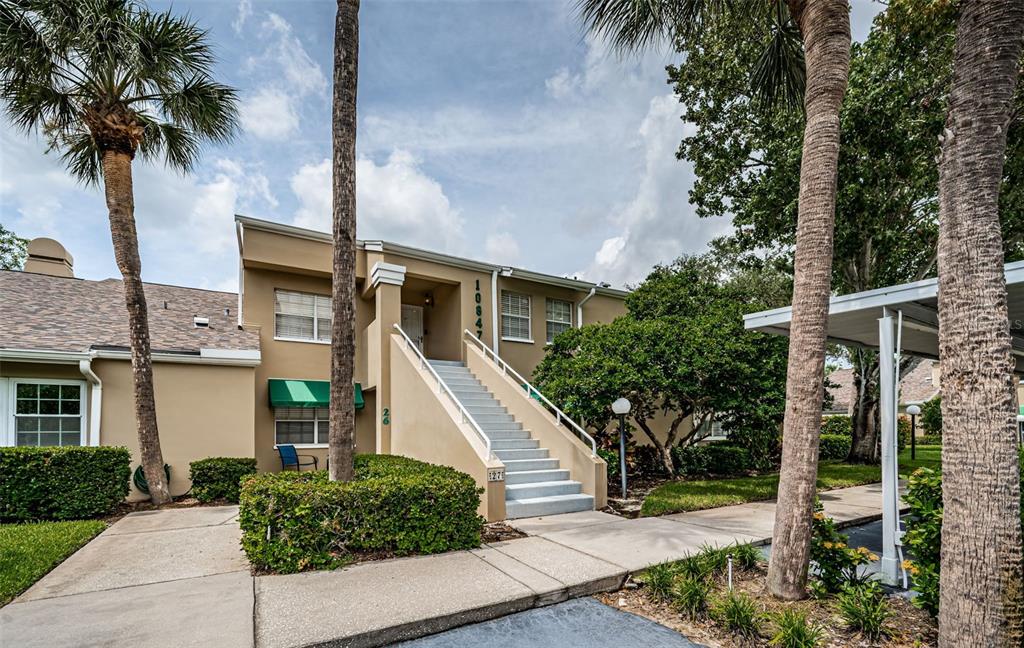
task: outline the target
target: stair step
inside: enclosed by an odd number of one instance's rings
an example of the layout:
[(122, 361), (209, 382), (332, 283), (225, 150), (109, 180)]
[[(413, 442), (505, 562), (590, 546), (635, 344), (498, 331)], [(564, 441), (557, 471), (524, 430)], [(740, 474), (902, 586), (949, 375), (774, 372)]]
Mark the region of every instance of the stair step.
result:
[(546, 469), (540, 470), (518, 471), (509, 470), (506, 464), (506, 473), (505, 477), (506, 489), (511, 485), (520, 484), (529, 484), (541, 482), (560, 481), (564, 481), (569, 480), (570, 473), (568, 469)]
[(474, 415), (474, 418), (484, 431), (489, 434), (493, 432), (520, 431), (523, 429), (522, 424), (515, 422), (486, 422), (477, 420)]
[(552, 496), (577, 494), (581, 493), (582, 483), (575, 481), (564, 480), (560, 481), (549, 481), (507, 485), (505, 491), (507, 500), (520, 500)]
[(428, 359), (428, 363), (435, 367), (442, 366), (450, 366), (463, 367), (465, 366), (463, 362), (459, 361), (446, 360)]
[(511, 415), (506, 413), (481, 413), (471, 412), (475, 420), (482, 425), (489, 424), (511, 424), (515, 422), (515, 418)]
[(502, 406), (492, 399), (491, 401), (485, 403), (477, 402), (467, 402), (463, 399), (461, 402), (474, 416), (478, 413), (482, 415), (508, 414), (507, 410)]
[(547, 497), (506, 500), (506, 518), (511, 519), (568, 513), (589, 510), (593, 510), (594, 504), (594, 499), (591, 495), (581, 494), (570, 494)]
[(484, 433), (493, 441), (509, 439), (530, 439), (530, 433), (528, 430), (518, 429), (484, 429)]
[(481, 382), (475, 378), (467, 377), (454, 377), (442, 376), (442, 378), (448, 386), (454, 388), (454, 387), (467, 388), (477, 387), (484, 388)]
[(528, 438), (524, 439), (502, 439), (492, 440), (492, 448), (494, 451), (516, 449), (534, 449), (539, 447), (539, 441), (533, 439)]
[(558, 469), (560, 460), (552, 458), (546, 458), (542, 459), (502, 460), (506, 467), (506, 472), (511, 471), (522, 471), (541, 470)]
[(550, 458), (550, 454), (548, 448), (533, 448), (531, 449), (494, 449), (496, 456), (504, 462), (511, 460), (544, 459)]

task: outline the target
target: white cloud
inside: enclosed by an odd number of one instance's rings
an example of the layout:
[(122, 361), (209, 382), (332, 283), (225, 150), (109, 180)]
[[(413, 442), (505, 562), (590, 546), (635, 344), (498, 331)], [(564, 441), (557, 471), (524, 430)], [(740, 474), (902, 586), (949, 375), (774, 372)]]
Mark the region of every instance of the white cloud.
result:
[(693, 181), (692, 167), (680, 164), (674, 156), (680, 135), (679, 124), (681, 108), (675, 96), (671, 94), (653, 98), (638, 133), (644, 152), (644, 168), (632, 199), (620, 208), (613, 209), (608, 218), (618, 232), (603, 241), (589, 266), (581, 275), (592, 281), (607, 281), (617, 285), (636, 282), (642, 279), (655, 263), (670, 261), (681, 254), (703, 251), (711, 239), (727, 231), (731, 224), (723, 220), (707, 220), (698, 218), (688, 200), (688, 191)]
[[(409, 152), (395, 149), (383, 164), (379, 165), (369, 158), (358, 158), (356, 168), (357, 190), (357, 234), (362, 239), (381, 239), (436, 250), (458, 253), (464, 249), (463, 223), (458, 211), (452, 206), (441, 185), (422, 171), (417, 160)], [(295, 225), (330, 232), (332, 213), (331, 184), (332, 172), (330, 158), (318, 164), (303, 165), (290, 181), (300, 205), (294, 219)]]
[(286, 85), (303, 95), (313, 93), (324, 94), (327, 88), (327, 80), (319, 65), (310, 57), (299, 38), (295, 35), (291, 24), (279, 15), (270, 12), (261, 26), (261, 37), (267, 40), (267, 46), (260, 61), (254, 61), (255, 65), (275, 64), (281, 71)]
[(486, 261), (497, 264), (512, 265), (519, 261), (520, 251), (519, 245), (514, 236), (507, 232), (499, 232), (488, 235), (485, 242)]
[(241, 34), (245, 24), (249, 17), (251, 17), (253, 12), (251, 0), (240, 0), (238, 4), (238, 9), (236, 17), (232, 24), (232, 28), (236, 34)]
[(257, 137), (270, 140), (281, 140), (296, 132), (299, 126), (299, 118), (294, 106), (292, 98), (286, 93), (276, 89), (265, 87), (242, 99), (240, 110), (240, 121), (243, 128)]

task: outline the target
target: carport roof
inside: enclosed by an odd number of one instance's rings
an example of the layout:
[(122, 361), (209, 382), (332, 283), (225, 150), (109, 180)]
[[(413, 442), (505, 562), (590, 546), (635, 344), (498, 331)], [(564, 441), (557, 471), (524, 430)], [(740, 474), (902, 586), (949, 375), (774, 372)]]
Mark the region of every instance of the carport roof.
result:
[[(830, 301), (828, 324), (828, 337), (831, 342), (851, 346), (877, 348), (879, 344), (879, 321), (884, 308), (903, 313), (901, 348), (904, 353), (938, 359), (938, 313), (937, 309), (938, 283), (936, 277), (915, 282), (834, 297)], [(1005, 264), (1009, 312), (1013, 349), (1018, 373), (1024, 373), (1024, 261)], [(792, 306), (745, 315), (743, 320), (747, 329), (788, 336), (792, 313)]]

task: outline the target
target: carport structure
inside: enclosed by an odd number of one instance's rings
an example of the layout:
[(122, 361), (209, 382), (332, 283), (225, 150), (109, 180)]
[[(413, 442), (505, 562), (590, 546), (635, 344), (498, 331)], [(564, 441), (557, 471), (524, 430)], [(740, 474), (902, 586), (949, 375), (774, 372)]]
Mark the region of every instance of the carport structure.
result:
[[(883, 577), (889, 583), (896, 583), (899, 571), (902, 533), (899, 526), (899, 507), (897, 449), (898, 368), (901, 354), (938, 359), (938, 281), (933, 278), (920, 281), (835, 297), (830, 300), (827, 330), (829, 341), (848, 346), (871, 348), (879, 350), (883, 533), (883, 553), (880, 566)], [(1012, 350), (1018, 375), (1024, 374), (1024, 261), (1005, 265)], [(744, 322), (747, 329), (788, 336), (792, 315), (792, 306), (745, 315)]]

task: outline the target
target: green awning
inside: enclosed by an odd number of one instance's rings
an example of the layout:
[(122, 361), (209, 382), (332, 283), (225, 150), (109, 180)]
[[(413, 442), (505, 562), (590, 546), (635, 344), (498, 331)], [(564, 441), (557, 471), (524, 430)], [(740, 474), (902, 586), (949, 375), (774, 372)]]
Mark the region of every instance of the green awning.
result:
[[(276, 408), (325, 408), (329, 406), (330, 381), (309, 380), (269, 379), (269, 386), (270, 406)], [(354, 383), (354, 395), (355, 409), (362, 409), (365, 404), (360, 383)]]

